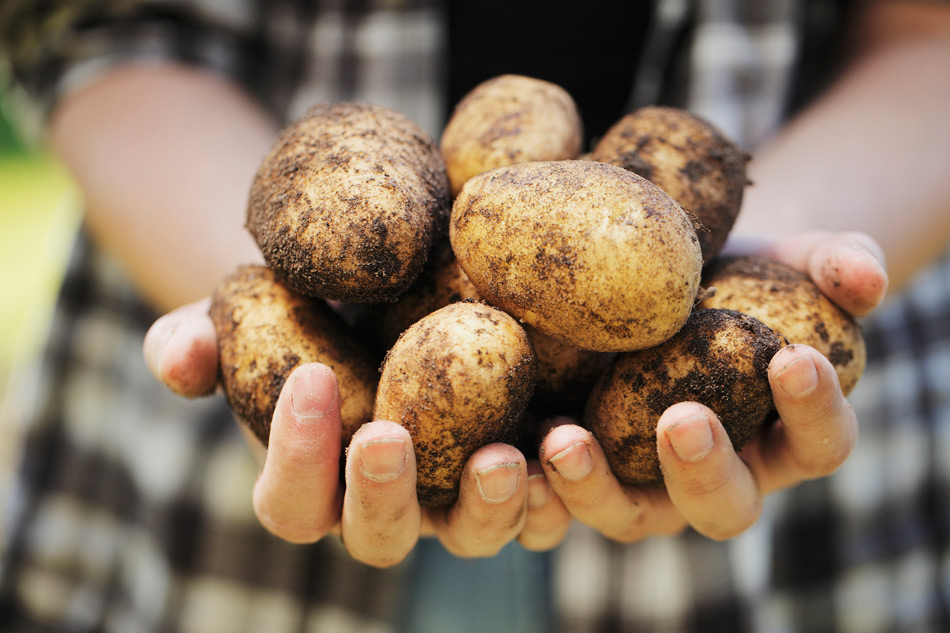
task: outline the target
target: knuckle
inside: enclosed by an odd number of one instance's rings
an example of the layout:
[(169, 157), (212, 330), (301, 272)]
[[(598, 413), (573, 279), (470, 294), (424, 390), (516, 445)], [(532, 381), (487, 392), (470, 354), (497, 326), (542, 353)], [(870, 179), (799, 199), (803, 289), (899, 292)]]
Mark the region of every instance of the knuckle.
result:
[(258, 521), (268, 532), (288, 542), (298, 544), (313, 543), (319, 541), (331, 531), (335, 523), (335, 518), (325, 513), (302, 512), (299, 507), (278, 502), (260, 486), (256, 486), (253, 495), (253, 510)]
[(796, 460), (806, 479), (812, 479), (826, 477), (834, 473), (847, 459), (853, 449), (855, 441), (853, 437), (835, 439), (827, 438), (821, 441), (818, 448), (804, 453), (800, 452), (796, 454)]
[(354, 559), (360, 562), (373, 567), (383, 569), (392, 567), (399, 564), (405, 560), (414, 547), (415, 543), (407, 544), (399, 544), (395, 545), (389, 544), (381, 548), (363, 548), (353, 547), (346, 543), (347, 550)]
[(316, 523), (312, 524), (299, 525), (295, 522), (277, 518), (266, 512), (255, 509), (256, 515), (262, 526), (275, 536), (290, 543), (297, 544), (309, 544), (317, 542), (329, 533), (331, 526)]
[(725, 541), (736, 537), (747, 531), (757, 522), (760, 512), (758, 509), (746, 513), (733, 515), (727, 523), (718, 522), (703, 526), (694, 526), (699, 532), (714, 541)]

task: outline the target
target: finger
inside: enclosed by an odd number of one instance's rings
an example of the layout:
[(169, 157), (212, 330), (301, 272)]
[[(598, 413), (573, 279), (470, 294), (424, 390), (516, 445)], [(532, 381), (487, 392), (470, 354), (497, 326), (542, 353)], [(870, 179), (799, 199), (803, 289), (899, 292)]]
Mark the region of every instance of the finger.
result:
[(701, 404), (688, 402), (674, 405), (662, 414), (657, 426), (657, 449), (668, 494), (673, 504), (692, 527), (709, 538), (720, 540), (731, 538), (745, 531), (755, 523), (761, 513), (762, 497), (755, 480), (746, 464), (737, 455), (727, 434), (714, 412)]
[(363, 425), (354, 435), (349, 448), (345, 473), (346, 483), (342, 514), (342, 539), (349, 553), (359, 561), (378, 567), (389, 567), (402, 561), (415, 546), (420, 532), (421, 513), (416, 494), (416, 480), (415, 461), (411, 438), (407, 430), (394, 422), (374, 421)]
[(451, 508), (432, 511), (432, 520), (435, 531), (443, 545), (453, 554), (463, 557), (486, 557), (495, 555), (508, 543), (517, 537), (525, 521), (527, 497), (527, 470), (525, 458), (518, 450), (508, 444), (494, 443), (481, 448), (473, 454), (466, 464), (461, 480), (459, 498)]
[(545, 551), (553, 548), (560, 544), (566, 536), (571, 523), (571, 515), (549, 484), (541, 466), (537, 460), (530, 460), (528, 464), (528, 491), (526, 520), (518, 539), (521, 545), (526, 549), (534, 551)]
[(639, 489), (623, 486), (613, 474), (598, 442), (588, 431), (574, 424), (567, 423), (554, 427), (543, 439), (541, 447), (541, 461), (547, 480), (572, 516), (581, 522), (596, 529), (608, 538), (621, 542), (632, 542), (653, 534), (670, 534), (681, 530), (685, 524), (663, 489)]
[(856, 443), (858, 434), (857, 418), (852, 408), (841, 392), (837, 376), (831, 363), (813, 348), (803, 345), (791, 345), (779, 351), (771, 361), (769, 373), (774, 401), (780, 418), (777, 423), (769, 427), (743, 455), (755, 473), (763, 490), (767, 492), (793, 485), (801, 481), (831, 474), (844, 462)]
[(859, 317), (870, 313), (884, 298), (888, 284), (883, 252), (878, 244), (868, 235), (858, 232), (833, 233), (820, 231), (813, 231), (779, 241), (770, 247), (770, 255), (806, 273), (826, 296), (850, 314)]
[(161, 317), (148, 329), (143, 344), (143, 354), (147, 365), (155, 378), (179, 395), (191, 398), (213, 393), (217, 376), (217, 342), (214, 326), (208, 314), (210, 298), (198, 302), (181, 307)]
[(304, 364), (294, 370), (285, 384), (278, 400), (272, 423), (264, 466), (253, 490), (254, 509), (259, 521), (272, 533), (288, 541), (298, 543), (314, 542), (328, 533), (339, 518), (341, 499), (339, 479), (340, 438), (341, 432), (339, 391), (336, 378), (331, 369), (322, 364)]

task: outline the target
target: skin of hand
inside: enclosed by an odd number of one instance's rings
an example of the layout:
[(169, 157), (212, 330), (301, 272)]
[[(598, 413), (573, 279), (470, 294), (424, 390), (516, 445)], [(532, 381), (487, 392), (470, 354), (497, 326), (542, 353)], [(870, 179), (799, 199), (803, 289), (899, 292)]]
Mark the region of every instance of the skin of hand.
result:
[[(838, 384), (836, 373), (826, 358), (805, 345), (784, 347), (772, 360), (769, 375), (780, 419), (737, 454), (713, 412), (698, 403), (680, 403), (667, 410), (658, 422), (658, 450), (666, 478), (666, 490), (645, 490), (622, 486), (611, 473), (601, 449), (589, 432), (566, 418), (552, 421), (540, 445), (539, 460), (528, 460), (512, 446), (494, 443), (475, 452), (464, 470), (459, 501), (449, 508), (420, 508), (415, 495), (415, 465), (411, 437), (396, 421), (374, 421), (359, 429), (346, 453), (345, 486), (339, 482), (339, 392), (334, 373), (320, 364), (301, 365), (291, 374), (277, 403), (267, 452), (253, 439), (263, 454), (263, 467), (253, 493), (258, 519), (274, 534), (292, 542), (312, 542), (332, 533), (339, 535), (354, 558), (375, 566), (395, 565), (411, 551), (420, 536), (437, 536), (456, 556), (491, 556), (516, 537), (528, 549), (547, 550), (562, 541), (573, 517), (617, 541), (630, 542), (652, 534), (670, 534), (690, 525), (713, 539), (727, 539), (744, 531), (758, 519), (764, 494), (833, 472), (849, 454), (857, 438), (857, 421)], [(883, 298), (888, 283), (875, 243), (861, 234), (806, 233), (759, 250), (812, 274), (833, 300), (853, 314), (866, 313)], [(216, 346), (206, 300), (175, 310), (156, 321), (145, 338), (144, 355), (155, 376), (177, 394), (192, 396), (212, 392), (216, 373)]]

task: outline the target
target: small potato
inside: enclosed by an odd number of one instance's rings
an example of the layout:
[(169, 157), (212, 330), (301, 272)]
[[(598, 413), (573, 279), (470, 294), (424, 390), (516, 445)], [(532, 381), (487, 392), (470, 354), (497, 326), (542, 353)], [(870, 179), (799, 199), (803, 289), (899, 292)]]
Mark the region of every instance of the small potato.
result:
[(610, 128), (591, 153), (591, 159), (622, 166), (646, 178), (657, 185), (697, 218), (703, 228), (698, 232), (704, 260), (708, 262), (717, 255), (726, 241), (739, 212), (747, 180), (746, 171), (747, 155), (712, 124), (698, 116), (675, 108), (651, 106), (637, 110), (623, 117)]
[(580, 417), (587, 399), (595, 383), (611, 363), (614, 355), (610, 353), (585, 350), (545, 335), (532, 326), (524, 326), (538, 359), (537, 382), (534, 397), (529, 405), (530, 410), (543, 417), (564, 415), (574, 417)]
[(510, 74), (493, 78), (477, 86), (457, 104), (442, 134), (441, 149), (446, 162), (453, 197), (470, 177), (493, 168), (528, 161), (574, 159), (580, 154), (583, 141), (583, 126), (574, 99), (560, 86), (540, 79)]
[(373, 312), (374, 326), (384, 349), (389, 349), (403, 331), (417, 321), (431, 313), (451, 303), (468, 299), (481, 301), (482, 297), (459, 265), (447, 238), (435, 244), (422, 272), (413, 285), (394, 302), (374, 307)]
[(391, 301), (409, 287), (421, 270), (432, 244), (443, 231), (451, 203), (444, 163), (436, 143), (409, 118), (382, 107), (359, 103), (336, 103), (314, 106), (304, 116), (284, 129), (261, 165), (251, 188), (247, 213), (247, 227), (260, 247), (266, 262), (290, 288), (303, 294), (351, 303), (375, 303)]
[(457, 498), (463, 468), (469, 458), (478, 448), (494, 442), (513, 442), (517, 437), (521, 421), (535, 385), (536, 357), (523, 328), (504, 312), (481, 303), (467, 301), (453, 303), (425, 317), (407, 329), (389, 351), (383, 364), (376, 399), (374, 419), (397, 422), (410, 430), (416, 455), (418, 499), (423, 506), (442, 506), (450, 504)]
[(371, 418), (378, 374), (378, 362), (356, 342), (342, 321), (325, 303), (294, 293), (278, 281), (272, 271), (264, 266), (249, 265), (240, 267), (220, 283), (214, 291), (209, 312), (217, 334), (222, 390), (233, 411), (266, 446), (268, 442), (271, 422), (277, 399), (288, 376), (298, 365), (309, 362), (320, 362), (332, 368), (339, 380), (344, 447), (357, 429)]
[(706, 405), (717, 414), (737, 451), (757, 432), (774, 410), (767, 371), (770, 360), (784, 343), (774, 331), (750, 316), (727, 310), (701, 310), (693, 313), (683, 328), (671, 339), (659, 346), (631, 353), (620, 354), (592, 391), (584, 416), (584, 423), (601, 444), (613, 471), (620, 481), (629, 485), (660, 486), (664, 483), (657, 452), (656, 426), (662, 413), (675, 403), (691, 401)]
[(860, 326), (849, 314), (842, 310), (823, 294), (807, 275), (782, 263), (759, 257), (723, 257), (711, 264), (705, 274), (705, 284), (714, 291), (699, 304), (702, 308), (727, 308), (748, 314), (760, 320), (787, 338), (788, 342), (805, 344), (815, 348), (829, 359), (836, 370), (843, 394), (848, 395), (863, 375), (867, 359), (866, 346)]
[(674, 200), (649, 181), (617, 166), (590, 161), (575, 160), (524, 163), (490, 170), (469, 180), (455, 200), (450, 223), (450, 239), (460, 265), (487, 302), (502, 309), (546, 335), (583, 349), (603, 352), (628, 351), (653, 346), (671, 337), (686, 321), (698, 292), (702, 263), (698, 239), (689, 218)]
[[(378, 306), (374, 311), (375, 328), (384, 347), (388, 349), (405, 329), (423, 317), (451, 303), (466, 300), (484, 301), (482, 297), (460, 266), (447, 240), (436, 245), (418, 281), (395, 302)], [(538, 358), (537, 382), (532, 406), (537, 405), (538, 411), (556, 414), (569, 414), (576, 408), (582, 406), (594, 382), (610, 361), (611, 354), (583, 350), (545, 335), (533, 327), (524, 326)]]

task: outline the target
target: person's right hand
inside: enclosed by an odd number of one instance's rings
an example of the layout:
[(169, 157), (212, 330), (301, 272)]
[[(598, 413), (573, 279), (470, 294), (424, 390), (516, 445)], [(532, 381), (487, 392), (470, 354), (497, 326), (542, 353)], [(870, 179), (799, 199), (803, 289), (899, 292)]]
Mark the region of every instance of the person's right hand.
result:
[[(380, 568), (398, 563), (413, 549), (420, 536), (435, 536), (455, 555), (466, 557), (492, 556), (515, 537), (531, 549), (545, 549), (561, 541), (571, 519), (557, 497), (551, 493), (543, 476), (529, 476), (527, 461), (520, 451), (507, 444), (495, 443), (477, 450), (465, 465), (458, 502), (447, 508), (421, 508), (417, 500), (415, 457), (409, 432), (395, 421), (377, 420), (363, 425), (355, 434), (345, 454), (345, 484), (339, 479), (341, 451), (340, 396), (336, 377), (329, 367), (313, 363), (298, 366), (287, 379), (276, 405), (267, 450), (241, 425), (250, 443), (262, 458), (262, 469), (253, 491), (253, 507), (261, 524), (278, 537), (294, 543), (312, 543), (329, 534), (338, 534), (353, 558)], [(213, 393), (217, 374), (216, 338), (205, 300), (168, 313), (153, 324), (144, 341), (144, 356), (154, 375), (174, 392), (189, 398)], [(535, 520), (528, 520), (528, 491), (543, 503), (532, 503)], [(531, 469), (540, 474), (540, 466), (532, 462)]]

